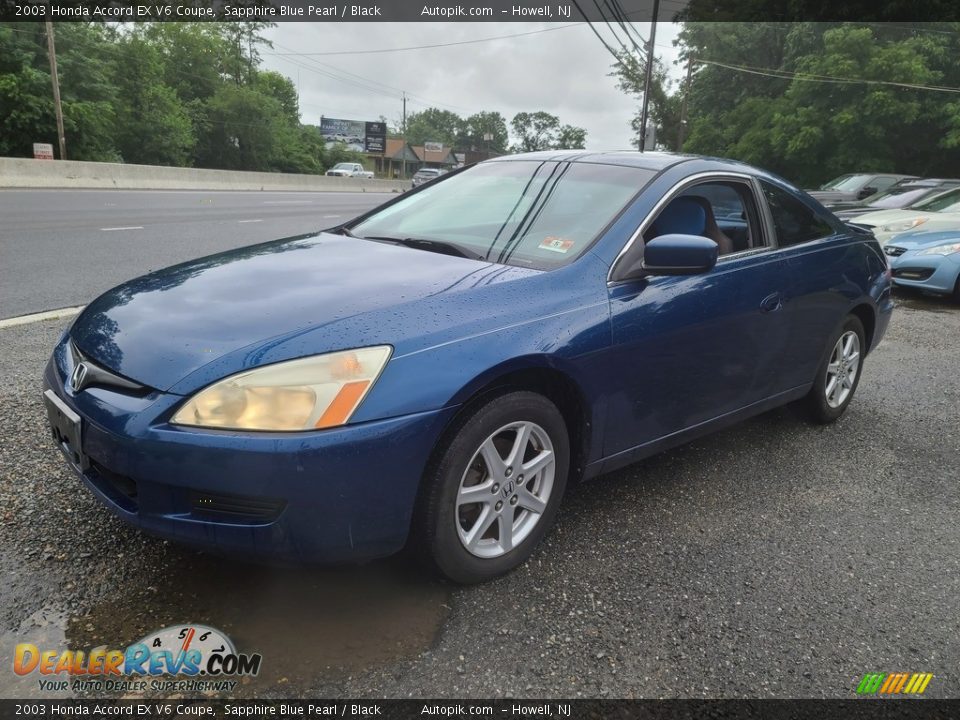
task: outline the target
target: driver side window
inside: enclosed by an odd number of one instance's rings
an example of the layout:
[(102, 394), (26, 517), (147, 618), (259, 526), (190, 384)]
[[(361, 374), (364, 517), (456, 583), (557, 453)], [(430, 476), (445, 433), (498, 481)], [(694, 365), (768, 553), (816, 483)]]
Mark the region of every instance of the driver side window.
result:
[(718, 244), (720, 256), (728, 255), (764, 246), (756, 204), (751, 188), (747, 183), (733, 180), (717, 180), (700, 183), (685, 189), (662, 209), (644, 234), (645, 242), (666, 234), (686, 234), (706, 237)]

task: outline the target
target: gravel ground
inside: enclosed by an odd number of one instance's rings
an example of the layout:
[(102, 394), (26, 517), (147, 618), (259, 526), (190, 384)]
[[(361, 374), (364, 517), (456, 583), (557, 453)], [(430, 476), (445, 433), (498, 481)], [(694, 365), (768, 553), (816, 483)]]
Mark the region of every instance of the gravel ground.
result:
[[(123, 526), (81, 489), (48, 440), (39, 392), (42, 366), (59, 330), (57, 322), (2, 329), (0, 450), (0, 663), (7, 667), (14, 642), (120, 647), (153, 629), (187, 621), (206, 622), (231, 634), (241, 649), (264, 652), (263, 675), (236, 693), (278, 696), (457, 697), (849, 697), (864, 672), (933, 672), (928, 697), (960, 697), (960, 535), (957, 460), (960, 443), (960, 308), (945, 301), (903, 294), (884, 343), (868, 360), (857, 398), (844, 418), (829, 428), (810, 425), (792, 408), (781, 409), (569, 491), (558, 526), (531, 562), (511, 575), (478, 588), (449, 588), (395, 559), (358, 568), (282, 570), (244, 565), (153, 540)], [(20, 681), (1, 673), (0, 697), (36, 694), (36, 678)]]

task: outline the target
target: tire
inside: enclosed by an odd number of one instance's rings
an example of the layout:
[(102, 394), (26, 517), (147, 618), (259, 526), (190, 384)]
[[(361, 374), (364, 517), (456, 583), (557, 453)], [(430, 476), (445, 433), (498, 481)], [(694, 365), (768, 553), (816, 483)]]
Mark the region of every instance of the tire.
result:
[(960, 304), (960, 275), (958, 275), (953, 292), (952, 296), (953, 302)]
[(815, 378), (814, 383), (806, 399), (807, 408), (813, 420), (821, 424), (828, 424), (837, 420), (846, 410), (854, 396), (862, 374), (864, 354), (866, 349), (865, 334), (862, 323), (857, 317), (849, 315), (842, 328), (832, 336), (826, 348), (825, 356)]
[[(455, 427), (445, 448), (440, 447), (425, 476), (414, 531), (421, 557), (444, 577), (459, 584), (473, 584), (501, 576), (527, 560), (553, 523), (566, 486), (570, 457), (568, 432), (563, 417), (554, 404), (539, 394), (523, 391), (500, 395), (467, 414)], [(510, 459), (522, 443), (526, 460), (519, 465)]]

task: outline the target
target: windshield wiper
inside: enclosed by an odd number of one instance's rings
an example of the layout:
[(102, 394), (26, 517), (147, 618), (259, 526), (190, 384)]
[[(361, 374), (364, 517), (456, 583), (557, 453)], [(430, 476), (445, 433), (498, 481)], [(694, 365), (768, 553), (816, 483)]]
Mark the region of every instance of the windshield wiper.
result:
[(486, 260), (486, 256), (464, 246), (452, 242), (417, 238), (402, 238), (383, 236), (363, 236), (363, 239), (389, 243), (460, 257), (477, 260)]

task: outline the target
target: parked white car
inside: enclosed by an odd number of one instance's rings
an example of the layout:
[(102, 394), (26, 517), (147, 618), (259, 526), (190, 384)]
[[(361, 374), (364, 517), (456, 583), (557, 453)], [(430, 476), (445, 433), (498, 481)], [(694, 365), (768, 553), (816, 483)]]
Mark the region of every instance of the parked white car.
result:
[(361, 163), (344, 162), (336, 164), (325, 173), (327, 176), (350, 177), (357, 177), (370, 179), (374, 178), (374, 172), (365, 170)]
[(895, 235), (914, 230), (935, 230), (960, 229), (960, 188), (953, 188), (933, 197), (910, 208), (885, 210), (863, 214), (851, 220), (856, 224), (869, 227), (882, 245), (886, 244)]

